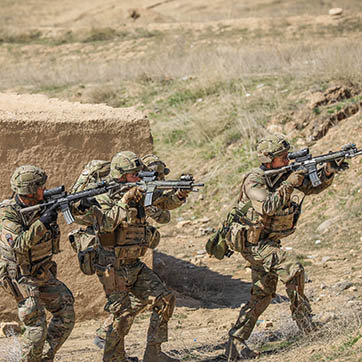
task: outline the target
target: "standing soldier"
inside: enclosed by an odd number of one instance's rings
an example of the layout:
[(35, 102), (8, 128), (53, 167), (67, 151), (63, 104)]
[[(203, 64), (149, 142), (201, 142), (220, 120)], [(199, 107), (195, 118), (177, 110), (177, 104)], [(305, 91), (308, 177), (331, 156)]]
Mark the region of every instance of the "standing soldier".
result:
[(250, 264), (252, 275), (252, 287), (249, 301), (241, 308), (239, 316), (236, 322), (229, 332), (229, 340), (226, 351), (228, 361), (255, 357), (256, 353), (248, 348), (245, 342), (249, 337), (259, 317), (265, 310), (275, 295), (278, 278), (285, 284), (287, 294), (290, 300), (290, 308), (293, 319), (301, 331), (307, 333), (315, 329), (315, 324), (312, 320), (311, 308), (308, 300), (304, 293), (304, 283), (305, 275), (303, 266), (299, 263), (290, 260), (285, 251), (281, 249), (281, 239), (293, 233), (301, 210), (301, 203), (294, 202), (291, 197), (294, 189), (301, 191), (306, 195), (317, 194), (331, 185), (335, 171), (343, 170), (349, 165), (345, 162), (331, 162), (318, 171), (321, 182), (320, 186), (313, 188), (310, 180), (306, 177), (304, 171), (296, 171), (290, 174), (277, 175), (273, 178), (268, 177), (264, 174), (265, 170), (283, 167), (289, 164), (288, 153), (290, 146), (283, 136), (277, 135), (272, 135), (261, 140), (258, 145), (257, 149), (261, 167), (251, 171), (244, 176), (241, 185), (238, 205), (232, 210), (242, 222), (231, 222), (230, 230), (226, 235), (226, 243), (235, 250), (239, 251)]
[[(74, 301), (72, 293), (63, 283), (56, 278), (57, 270), (56, 264), (52, 259), (53, 254), (59, 253), (60, 232), (57, 223), (57, 212), (53, 209), (48, 210), (40, 216), (39, 211), (35, 211), (31, 214), (23, 217), (20, 212), (22, 208), (42, 203), (47, 175), (42, 169), (29, 165), (18, 167), (10, 179), (11, 188), (14, 192), (14, 198), (1, 202), (0, 210), (0, 285), (15, 298), (18, 304), (18, 315), (25, 328), (22, 361), (40, 362), (53, 361), (56, 353), (66, 340), (73, 329), (75, 317), (73, 306)], [(45, 308), (52, 314), (52, 318), (47, 328)]]
[[(153, 154), (148, 154), (143, 156), (141, 160), (145, 167), (144, 170), (145, 171), (155, 172), (156, 176), (156, 180), (165, 180), (165, 175), (169, 175), (170, 171), (166, 166), (166, 164), (157, 156)], [(147, 220), (151, 219), (155, 221), (160, 224), (165, 224), (169, 222), (171, 218), (170, 211), (165, 209), (158, 208), (157, 206), (151, 205), (145, 209)], [(107, 330), (108, 330), (113, 322), (113, 314), (111, 314), (105, 321), (101, 327), (97, 329), (95, 338), (94, 342), (99, 348), (104, 349)], [(136, 360), (136, 358), (127, 356), (129, 361)], [(152, 250), (148, 251), (152, 253)]]
[[(136, 186), (123, 193), (105, 194), (95, 197), (107, 221), (97, 226), (95, 231), (100, 244), (97, 250), (97, 263), (95, 267), (96, 273), (103, 286), (107, 299), (105, 310), (113, 315), (113, 321), (107, 330), (104, 350), (103, 361), (127, 361), (124, 344), (124, 338), (128, 333), (136, 316), (150, 307), (152, 311), (149, 329), (147, 335), (147, 344), (143, 358), (143, 362), (150, 362), (179, 361), (170, 357), (161, 351), (161, 344), (168, 340), (167, 326), (175, 306), (175, 296), (165, 286), (158, 276), (140, 260), (148, 248), (154, 248), (158, 245), (160, 238), (159, 232), (146, 221), (147, 215), (144, 208), (143, 194)], [(115, 155), (112, 160), (110, 170), (110, 177), (118, 182), (134, 182), (139, 180), (138, 173), (144, 166), (140, 159), (132, 152), (126, 151)], [(184, 203), (189, 191), (179, 190), (174, 193), (168, 194), (167, 198), (161, 197), (153, 202), (160, 209), (170, 209), (178, 207)]]

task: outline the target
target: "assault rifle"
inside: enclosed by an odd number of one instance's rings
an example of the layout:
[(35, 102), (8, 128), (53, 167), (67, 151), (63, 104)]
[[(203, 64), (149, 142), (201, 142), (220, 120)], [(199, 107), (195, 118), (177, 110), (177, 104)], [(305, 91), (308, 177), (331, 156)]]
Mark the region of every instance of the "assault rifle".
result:
[(332, 152), (314, 157), (310, 154), (308, 148), (303, 149), (299, 151), (289, 153), (288, 156), (289, 159), (294, 160), (290, 165), (274, 169), (269, 169), (264, 172), (267, 177), (268, 182), (270, 182), (270, 177), (275, 175), (282, 174), (288, 172), (292, 172), (298, 170), (306, 170), (306, 174), (310, 179), (313, 187), (318, 187), (321, 183), (317, 172), (318, 172), (317, 166), (332, 161), (340, 160), (346, 158), (353, 158), (362, 155), (362, 150), (358, 150), (355, 144), (351, 143), (343, 146), (340, 151)]
[(157, 190), (169, 190), (182, 189), (197, 192), (199, 187), (205, 186), (201, 183), (195, 183), (192, 175), (182, 175), (179, 180), (156, 181), (157, 173), (155, 172), (140, 172), (141, 181), (131, 182), (101, 181), (95, 184), (95, 186), (87, 190), (69, 194), (65, 190), (64, 185), (47, 190), (44, 193), (44, 202), (39, 204), (21, 209), (20, 213), (24, 215), (31, 213), (37, 210), (42, 210), (43, 213), (49, 208), (55, 206), (56, 209), (61, 211), (67, 224), (71, 224), (75, 221), (70, 209), (70, 205), (84, 199), (91, 198), (101, 194), (117, 191), (118, 192), (125, 192), (132, 187), (137, 186), (145, 193), (144, 206), (152, 205), (153, 199), (153, 193)]

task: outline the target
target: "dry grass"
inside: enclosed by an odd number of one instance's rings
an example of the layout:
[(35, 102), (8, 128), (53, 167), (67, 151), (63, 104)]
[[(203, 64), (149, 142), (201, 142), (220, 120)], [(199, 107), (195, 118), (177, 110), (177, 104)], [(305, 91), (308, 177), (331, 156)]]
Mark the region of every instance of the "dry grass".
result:
[[(358, 361), (362, 356), (362, 351), (355, 348), (355, 344), (362, 338), (361, 327), (362, 327), (361, 310), (343, 306), (335, 310), (335, 317), (323, 326), (318, 331), (306, 336), (300, 332), (291, 318), (288, 305), (284, 303), (273, 316), (275, 326), (270, 329), (255, 328), (248, 342), (249, 347), (262, 353), (257, 360), (264, 361), (287, 361), (291, 360), (300, 362), (327, 361), (334, 361), (343, 358)], [(227, 339), (225, 335), (215, 341), (214, 337), (191, 330), (184, 329), (180, 323), (180, 328), (169, 332), (173, 340), (171, 354), (183, 361), (223, 361), (223, 354)]]

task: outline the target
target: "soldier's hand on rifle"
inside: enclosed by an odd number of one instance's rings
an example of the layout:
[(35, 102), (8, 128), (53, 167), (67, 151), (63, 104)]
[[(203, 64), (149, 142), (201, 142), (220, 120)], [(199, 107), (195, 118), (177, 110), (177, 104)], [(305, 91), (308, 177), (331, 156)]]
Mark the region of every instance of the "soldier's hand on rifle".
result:
[(133, 202), (137, 203), (142, 199), (143, 195), (140, 189), (136, 186), (134, 187), (133, 187), (124, 194), (121, 200), (121, 202), (128, 205), (129, 204), (133, 201)]
[(290, 174), (287, 180), (293, 187), (297, 187), (301, 186), (304, 180), (305, 175), (307, 171), (305, 170), (297, 170)]
[(327, 176), (331, 175), (333, 173), (343, 171), (349, 168), (349, 166), (348, 162), (345, 161), (344, 158), (343, 158), (335, 160), (331, 161), (330, 161), (325, 164), (325, 172)]
[(78, 208), (81, 212), (84, 212), (93, 206), (101, 207), (100, 206), (98, 202), (95, 198), (83, 198), (80, 202)]
[(58, 215), (56, 210), (59, 207), (57, 203), (54, 204), (54, 205), (45, 211), (43, 215), (42, 214), (39, 220), (44, 224), (44, 225), (48, 230), (50, 225), (50, 224), (56, 222), (57, 218)]
[(186, 199), (186, 198), (189, 194), (192, 191), (189, 189), (178, 189), (176, 192), (176, 196), (181, 200)]

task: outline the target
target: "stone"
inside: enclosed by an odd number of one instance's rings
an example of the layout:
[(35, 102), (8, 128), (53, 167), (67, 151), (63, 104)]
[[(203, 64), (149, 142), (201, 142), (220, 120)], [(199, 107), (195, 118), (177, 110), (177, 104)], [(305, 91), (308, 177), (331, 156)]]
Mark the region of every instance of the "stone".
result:
[(198, 232), (198, 236), (210, 235), (211, 234), (217, 231), (213, 228), (211, 227), (207, 227), (205, 228), (199, 228)]
[(189, 226), (191, 225), (191, 221), (189, 220), (183, 220), (185, 221), (181, 221), (177, 223), (177, 228), (184, 228), (185, 226)]
[(341, 8), (331, 8), (329, 11), (329, 15), (332, 16), (339, 16), (343, 14), (343, 9)]
[(325, 314), (324, 312), (320, 318), (319, 317), (319, 322), (323, 324), (325, 324), (332, 320), (334, 320), (336, 317), (335, 313), (331, 312), (325, 312)]
[(329, 256), (325, 256), (323, 257), (322, 258), (322, 262), (323, 264), (331, 260), (331, 257)]
[(340, 282), (336, 284), (335, 284), (333, 288), (338, 291), (340, 292), (348, 289), (352, 287), (354, 285), (350, 282), (346, 281), (342, 281)]
[(264, 329), (268, 329), (273, 327), (273, 322), (271, 321), (266, 320), (262, 320), (259, 325), (260, 327)]
[(322, 234), (323, 234), (329, 231), (336, 223), (338, 218), (334, 218), (326, 220), (319, 225), (316, 230), (317, 233)]

